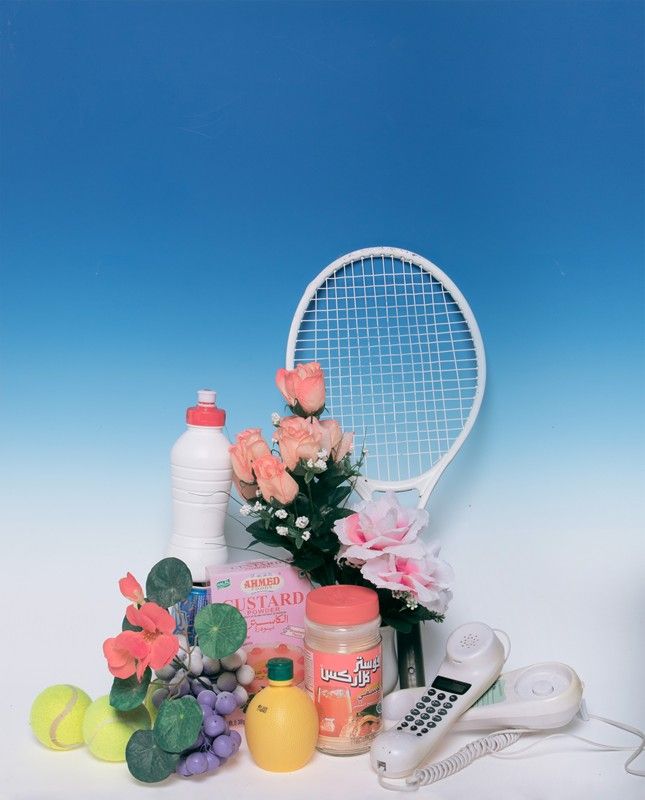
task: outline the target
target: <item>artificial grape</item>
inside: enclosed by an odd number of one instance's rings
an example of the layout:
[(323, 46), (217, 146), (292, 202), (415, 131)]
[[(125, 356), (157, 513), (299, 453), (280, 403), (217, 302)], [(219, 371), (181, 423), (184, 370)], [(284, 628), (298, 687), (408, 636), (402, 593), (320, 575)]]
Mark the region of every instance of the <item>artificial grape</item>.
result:
[(232, 694), (236, 697), (239, 708), (245, 705), (249, 698), (249, 695), (246, 689), (242, 686), (237, 686), (234, 690)]
[(189, 680), (186, 677), (181, 683), (178, 688), (178, 697), (182, 697), (186, 695), (191, 694), (191, 689)]
[(181, 661), (185, 661), (188, 657), (189, 644), (187, 638), (184, 634), (178, 634), (177, 638), (179, 642), (179, 649), (175, 657)]
[(208, 764), (208, 771), (214, 771), (220, 767), (221, 761), (219, 757), (210, 750), (205, 752), (205, 754)]
[[(234, 744), (229, 735), (223, 734), (216, 738), (215, 738), (211, 747), (211, 752), (214, 752), (218, 757), (229, 758), (233, 753), (235, 748)], [(192, 769), (192, 767), (189, 763), (189, 768)]]
[(176, 674), (177, 668), (169, 664), (155, 671), (156, 676), (161, 680), (168, 681)]
[(209, 679), (204, 676), (200, 676), (197, 680), (197, 678), (190, 679), (191, 689), (193, 694), (197, 697), (201, 691), (208, 690), (212, 689), (212, 685)]
[(247, 686), (251, 684), (255, 678), (255, 670), (249, 664), (244, 664), (236, 671), (235, 675), (238, 682), (241, 686)]
[(189, 658), (187, 663), (188, 669), (190, 675), (196, 677), (201, 675), (203, 671), (203, 659), (200, 651), (195, 647), (189, 655)]
[(180, 688), (184, 682), (186, 678), (186, 671), (182, 669), (177, 671), (176, 675), (168, 682), (167, 687), (170, 695), (175, 696), (179, 696)]
[(190, 777), (193, 773), (188, 769), (185, 758), (180, 758), (177, 764), (176, 769), (176, 773), (184, 777)]
[(193, 774), (201, 774), (208, 770), (208, 762), (204, 753), (198, 752), (194, 752), (186, 757), (186, 767)]
[(242, 738), (239, 732), (235, 730), (230, 730), (229, 737), (233, 743), (234, 747), (234, 752), (237, 752), (239, 749), (241, 744)]
[(213, 714), (204, 719), (203, 728), (206, 735), (215, 738), (226, 732), (227, 725), (223, 717), (217, 714)]
[(231, 672), (222, 672), (218, 677), (216, 683), (217, 687), (222, 691), (227, 692), (232, 692), (237, 685), (237, 680), (235, 675)]
[(199, 704), (203, 706), (207, 706), (211, 709), (215, 707), (217, 696), (213, 691), (207, 690), (202, 690), (197, 696), (197, 700)]
[(200, 730), (195, 741), (189, 749), (187, 750), (191, 752), (198, 750), (205, 744), (205, 737), (203, 731)]
[(215, 708), (217, 714), (226, 715), (233, 713), (238, 707), (238, 698), (230, 692), (222, 692), (216, 697)]
[(246, 652), (241, 648), (236, 651), (236, 652), (221, 659), (221, 663), (224, 668), (228, 670), (236, 670), (244, 664), (246, 663)]
[(154, 706), (158, 709), (163, 701), (169, 696), (169, 689), (163, 687), (156, 690), (153, 694), (151, 699)]
[(202, 660), (203, 666), (203, 673), (209, 676), (214, 676), (218, 674), (221, 668), (220, 659), (203, 656)]

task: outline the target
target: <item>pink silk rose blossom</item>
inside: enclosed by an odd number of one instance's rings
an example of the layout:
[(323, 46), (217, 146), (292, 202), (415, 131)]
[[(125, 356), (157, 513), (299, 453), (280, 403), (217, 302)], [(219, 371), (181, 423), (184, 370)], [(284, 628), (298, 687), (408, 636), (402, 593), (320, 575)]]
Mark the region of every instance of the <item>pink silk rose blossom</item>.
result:
[(308, 460), (316, 460), (322, 447), (323, 431), (320, 423), (315, 417), (304, 418), (296, 416), (289, 416), (281, 419), (275, 433), (275, 437), (278, 443), (282, 459), (287, 469), (292, 470), (296, 467), (301, 459)]
[(440, 545), (436, 542), (425, 545), (423, 558), (409, 558), (386, 554), (366, 562), (361, 568), (362, 575), (378, 588), (407, 593), (420, 605), (439, 614), (444, 614), (452, 597), (451, 587), (454, 580), (454, 574), (451, 565), (439, 558)]
[(284, 464), (275, 455), (269, 454), (261, 457), (255, 461), (253, 466), (258, 486), (264, 499), (269, 503), (272, 497), (278, 502), (285, 505), (293, 501), (297, 495), (299, 490), (298, 483), (288, 473)]
[(369, 560), (388, 554), (409, 558), (421, 558), (424, 554), (424, 546), (418, 539), (419, 532), (428, 524), (428, 513), (421, 509), (404, 507), (399, 504), (394, 493), (390, 491), (378, 499), (362, 503), (358, 506), (355, 514), (335, 522), (334, 529), (342, 545), (339, 556), (358, 566)]
[(258, 458), (265, 455), (270, 454), (270, 446), (264, 441), (260, 428), (251, 428), (243, 431), (236, 436), (236, 443), (229, 448), (233, 470), (238, 479), (248, 484), (254, 484), (254, 479), (252, 468), (253, 462)]
[(323, 371), (317, 361), (306, 364), (298, 364), (294, 370), (279, 369), (276, 374), (276, 385), (290, 407), (295, 407), (297, 403), (306, 414), (318, 414), (325, 406), (325, 388)]

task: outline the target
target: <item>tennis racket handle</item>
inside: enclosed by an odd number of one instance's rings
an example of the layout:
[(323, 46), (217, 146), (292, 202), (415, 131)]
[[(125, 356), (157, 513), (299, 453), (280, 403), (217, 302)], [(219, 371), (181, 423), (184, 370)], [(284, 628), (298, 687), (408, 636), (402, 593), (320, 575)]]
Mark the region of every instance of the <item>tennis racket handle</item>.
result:
[(416, 624), (408, 634), (397, 630), (397, 653), (400, 688), (425, 687), (425, 677), (421, 636), (420, 624)]

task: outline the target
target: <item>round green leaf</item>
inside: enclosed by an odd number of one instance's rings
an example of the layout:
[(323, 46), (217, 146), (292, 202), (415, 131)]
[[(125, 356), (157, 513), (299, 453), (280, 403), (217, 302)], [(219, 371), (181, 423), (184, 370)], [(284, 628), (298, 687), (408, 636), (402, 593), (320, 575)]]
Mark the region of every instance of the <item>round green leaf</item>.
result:
[(146, 583), (146, 598), (164, 608), (168, 608), (186, 599), (192, 590), (192, 577), (190, 571), (184, 562), (176, 558), (170, 557), (162, 560), (153, 567), (148, 576)]
[(152, 674), (150, 668), (146, 667), (141, 681), (138, 681), (135, 674), (126, 679), (114, 678), (110, 694), (110, 705), (115, 708), (121, 711), (126, 711), (134, 709), (143, 703), (151, 680)]
[(167, 752), (157, 745), (152, 730), (138, 730), (131, 736), (126, 747), (126, 760), (130, 772), (137, 780), (148, 783), (154, 783), (162, 781), (174, 772), (179, 759), (179, 754)]
[(233, 606), (223, 603), (216, 603), (205, 606), (196, 614), (194, 625), (195, 633), (202, 653), (211, 658), (221, 658), (233, 653), (244, 643), (247, 633), (247, 623), (241, 613)]
[(153, 729), (154, 737), (157, 745), (168, 752), (179, 753), (193, 745), (196, 740), (201, 729), (203, 718), (203, 713), (195, 698), (191, 696), (185, 696), (177, 699), (166, 700), (161, 704)]

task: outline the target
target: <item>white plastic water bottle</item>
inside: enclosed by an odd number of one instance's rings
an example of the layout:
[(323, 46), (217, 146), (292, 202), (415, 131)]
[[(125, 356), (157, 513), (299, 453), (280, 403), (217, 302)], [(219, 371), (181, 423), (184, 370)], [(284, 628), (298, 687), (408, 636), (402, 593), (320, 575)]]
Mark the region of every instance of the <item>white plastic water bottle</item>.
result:
[(223, 432), (226, 414), (224, 410), (216, 406), (216, 393), (211, 390), (198, 390), (198, 405), (186, 409), (187, 429), (174, 444), (171, 454), (173, 525), (169, 554), (184, 561), (190, 569), (194, 584), (207, 581), (206, 566), (227, 563), (228, 553), (224, 536), (224, 529), (232, 479), (232, 470), (229, 450), (230, 444)]

